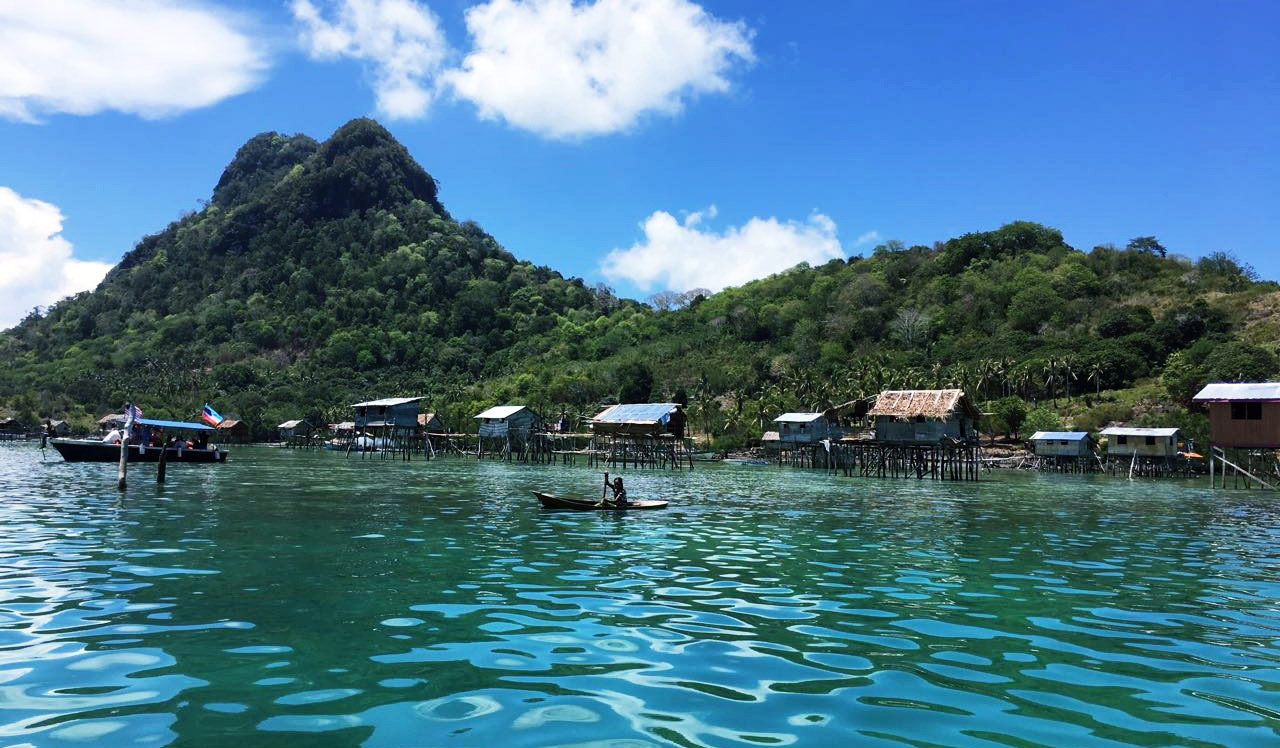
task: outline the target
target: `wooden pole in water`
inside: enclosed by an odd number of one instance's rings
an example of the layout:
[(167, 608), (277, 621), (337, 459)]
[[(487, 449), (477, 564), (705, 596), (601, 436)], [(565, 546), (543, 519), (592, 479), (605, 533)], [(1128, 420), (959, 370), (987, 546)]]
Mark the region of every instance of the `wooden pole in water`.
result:
[(132, 406), (131, 402), (126, 408), (126, 417), (120, 444), (121, 448), (118, 466), (118, 474), (117, 487), (120, 492), (126, 490), (126, 482), (129, 434), (132, 426), (132, 419), (128, 415)]
[(161, 441), (160, 454), (157, 473), (157, 483), (164, 483), (166, 476), (166, 468), (167, 446), (165, 443), (162, 435)]

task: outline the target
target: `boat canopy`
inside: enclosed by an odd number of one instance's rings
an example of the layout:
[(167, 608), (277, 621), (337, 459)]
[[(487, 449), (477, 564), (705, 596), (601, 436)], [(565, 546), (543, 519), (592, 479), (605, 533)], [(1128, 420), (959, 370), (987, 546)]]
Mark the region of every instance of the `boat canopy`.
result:
[(213, 431), (214, 429), (206, 424), (198, 423), (151, 419), (138, 419), (137, 423), (148, 426), (156, 426), (165, 428), (186, 429), (200, 431)]

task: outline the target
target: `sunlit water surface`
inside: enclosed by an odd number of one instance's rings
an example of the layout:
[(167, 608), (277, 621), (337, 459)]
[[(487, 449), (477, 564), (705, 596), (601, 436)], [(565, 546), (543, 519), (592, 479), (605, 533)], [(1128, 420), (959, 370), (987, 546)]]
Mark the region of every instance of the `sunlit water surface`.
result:
[(221, 466), (170, 465), (167, 485), (156, 486), (154, 466), (132, 466), (128, 491), (114, 491), (115, 465), (68, 464), (30, 444), (0, 445), (0, 745), (69, 746), (596, 746), (1280, 746), (1280, 495), (1204, 489), (1201, 484), (1002, 473), (975, 484), (856, 480), (788, 469), (708, 465), (689, 473), (627, 472), (631, 496), (671, 498), (670, 510), (625, 515), (541, 512), (531, 490), (593, 496), (601, 477), (584, 467), (525, 466), (457, 459), (403, 463), (348, 459), (336, 453), (241, 447)]

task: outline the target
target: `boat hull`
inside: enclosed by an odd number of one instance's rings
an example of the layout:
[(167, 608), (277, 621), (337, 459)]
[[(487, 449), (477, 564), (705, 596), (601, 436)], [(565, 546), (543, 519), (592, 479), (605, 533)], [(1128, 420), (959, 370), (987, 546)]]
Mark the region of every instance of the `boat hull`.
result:
[(668, 507), (669, 501), (647, 501), (631, 502), (624, 506), (618, 506), (587, 500), (566, 498), (540, 492), (533, 492), (544, 509), (554, 509), (584, 511), (618, 511), (651, 510), (662, 509)]
[[(67, 439), (50, 439), (49, 442), (67, 462), (118, 462), (120, 457), (120, 445), (91, 440)], [(220, 463), (226, 461), (228, 454), (227, 450), (211, 449), (187, 449), (167, 448), (166, 463)], [(161, 449), (157, 447), (148, 447), (144, 449), (138, 445), (130, 445), (128, 452), (128, 462), (159, 462)]]

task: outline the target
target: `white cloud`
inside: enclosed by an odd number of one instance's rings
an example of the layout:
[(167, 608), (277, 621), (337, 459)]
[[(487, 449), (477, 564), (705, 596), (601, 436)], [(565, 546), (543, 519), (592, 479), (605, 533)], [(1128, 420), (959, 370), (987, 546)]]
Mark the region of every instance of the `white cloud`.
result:
[(726, 75), (736, 62), (752, 62), (751, 31), (742, 24), (719, 21), (690, 0), (606, 0), (576, 4), (568, 0), (492, 0), (468, 9), (465, 20), (474, 46), (458, 68), (444, 72), (441, 77), (457, 96), (475, 103), (482, 118), (506, 120), (511, 125), (553, 138), (569, 138), (616, 132), (631, 127), (645, 113), (679, 113), (686, 99), (696, 94), (726, 92), (731, 84)]
[(36, 305), (47, 306), (67, 296), (95, 287), (113, 265), (107, 263), (76, 260), (72, 256), (72, 245), (61, 236), (63, 216), (57, 206), (38, 200), (24, 198), (8, 187), (0, 187), (0, 267), (5, 269), (0, 275), (0, 329), (6, 329), (16, 324)]
[(875, 229), (861, 234), (854, 242), (855, 246), (861, 246), (875, 242), (877, 242), (881, 239), (881, 235)]
[(168, 0), (45, 0), (38, 2), (0, 2), (0, 116), (32, 123), (44, 115), (59, 113), (85, 115), (111, 110), (157, 118), (210, 105), (256, 86), (268, 63), (259, 43), (238, 29), (241, 24), (229, 12)]
[(715, 216), (714, 207), (707, 211), (689, 213), (681, 224), (668, 212), (656, 211), (643, 222), (644, 240), (627, 249), (614, 249), (602, 262), (601, 271), (612, 281), (625, 280), (646, 291), (657, 285), (667, 290), (682, 291), (700, 287), (716, 291), (775, 273), (805, 261), (815, 265), (846, 256), (836, 234), (836, 225), (829, 217), (815, 212), (802, 222), (753, 217), (741, 227), (730, 227), (722, 233), (700, 227), (704, 218)]
[(302, 26), (301, 38), (310, 56), (316, 59), (332, 59), (347, 57), (368, 63), (373, 80), (377, 110), (392, 120), (424, 117), (435, 96), (434, 78), (441, 69), (449, 50), (438, 21), (427, 7), (411, 0), (342, 0), (333, 8), (337, 19), (332, 22), (325, 20), (320, 9), (309, 0), (294, 0), (291, 6), (294, 17)]

